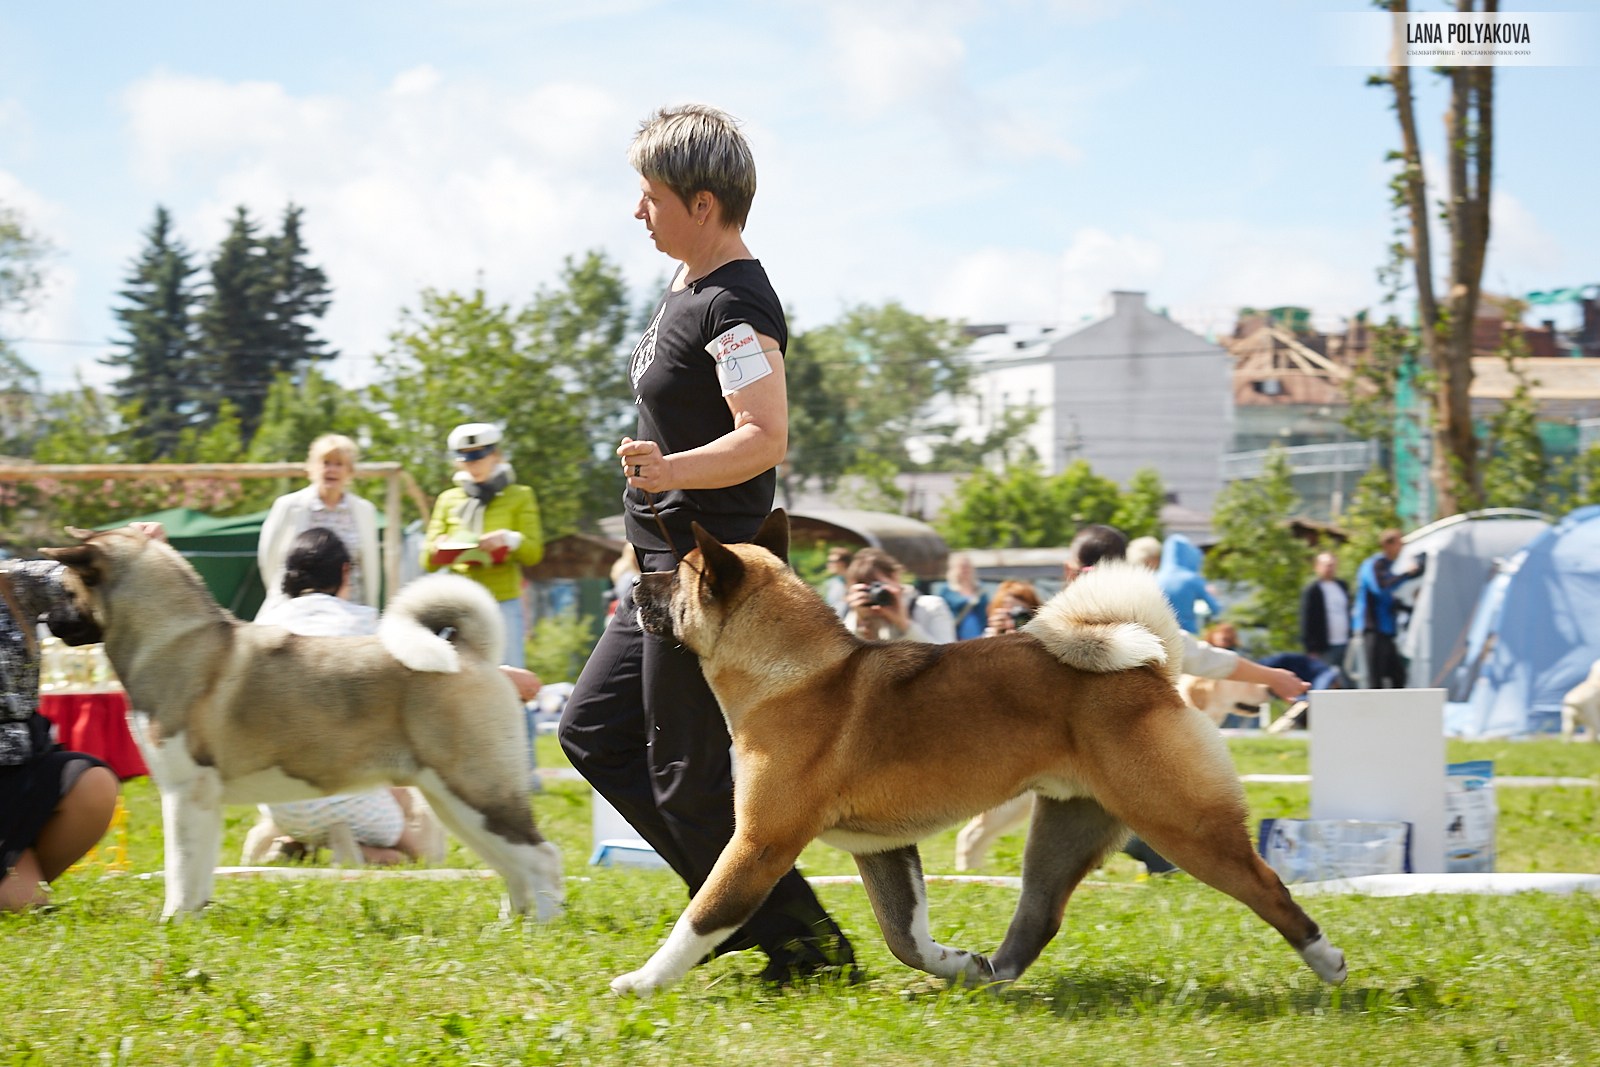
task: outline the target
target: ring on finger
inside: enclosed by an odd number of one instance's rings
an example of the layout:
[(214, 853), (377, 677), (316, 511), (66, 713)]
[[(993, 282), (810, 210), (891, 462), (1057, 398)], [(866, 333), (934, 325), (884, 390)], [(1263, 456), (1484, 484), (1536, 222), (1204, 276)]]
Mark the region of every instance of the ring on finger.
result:
[(633, 466), (633, 472), (632, 476), (635, 478), (641, 477), (641, 465), (637, 464)]

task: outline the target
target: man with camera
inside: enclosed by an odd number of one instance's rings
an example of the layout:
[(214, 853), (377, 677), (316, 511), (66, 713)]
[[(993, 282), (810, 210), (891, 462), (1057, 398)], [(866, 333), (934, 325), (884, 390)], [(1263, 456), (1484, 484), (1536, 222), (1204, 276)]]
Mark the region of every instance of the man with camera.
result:
[(901, 564), (882, 549), (868, 548), (856, 553), (846, 574), (846, 626), (863, 639), (884, 641), (913, 640), (928, 643), (950, 643), (955, 637), (954, 622), (948, 606), (941, 597), (930, 595), (920, 596), (900, 583)]
[(1365, 660), (1366, 687), (1371, 688), (1405, 688), (1407, 665), (1397, 648), (1398, 612), (1394, 592), (1402, 583), (1418, 577), (1425, 571), (1426, 555), (1419, 553), (1413, 566), (1407, 572), (1395, 573), (1393, 563), (1403, 548), (1403, 536), (1401, 530), (1390, 528), (1380, 533), (1380, 550), (1364, 560), (1358, 571), (1351, 630), (1362, 635)]

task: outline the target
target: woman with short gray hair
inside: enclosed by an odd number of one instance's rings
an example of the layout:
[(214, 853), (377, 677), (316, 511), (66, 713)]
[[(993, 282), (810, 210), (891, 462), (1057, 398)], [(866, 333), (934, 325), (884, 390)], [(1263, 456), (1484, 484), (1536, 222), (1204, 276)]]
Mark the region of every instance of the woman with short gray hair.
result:
[[(788, 336), (782, 305), (742, 234), (757, 184), (753, 156), (734, 119), (713, 107), (692, 105), (658, 110), (642, 123), (627, 156), (640, 178), (636, 212), (657, 248), (680, 264), (629, 360), (639, 419), (636, 437), (624, 437), (616, 450), (626, 482), (624, 505), (627, 536), (643, 572), (671, 570), (695, 545), (692, 522), (725, 543), (750, 541), (773, 506), (777, 465), (786, 456), (788, 428), (784, 357)], [(696, 892), (709, 874), (733, 830), (733, 793), (728, 729), (694, 655), (675, 643), (641, 631), (631, 590), (623, 596), (563, 711), (559, 740), (575, 766)], [(790, 869), (750, 921), (717, 950), (761, 947), (771, 958), (763, 976), (780, 982), (820, 970), (853, 967), (851, 946), (797, 871)]]

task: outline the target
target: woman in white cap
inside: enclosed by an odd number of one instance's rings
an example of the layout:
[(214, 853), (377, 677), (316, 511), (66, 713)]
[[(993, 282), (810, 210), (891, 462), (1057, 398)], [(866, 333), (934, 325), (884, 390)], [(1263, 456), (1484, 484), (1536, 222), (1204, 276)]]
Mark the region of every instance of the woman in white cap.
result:
[(422, 554), (422, 565), (431, 572), (444, 567), (482, 583), (500, 604), (506, 631), (505, 664), (517, 667), (525, 666), (521, 567), (536, 565), (543, 556), (543, 539), (538, 505), (532, 488), (514, 482), (515, 475), (501, 452), (502, 432), (496, 425), (481, 422), (462, 424), (451, 431), (447, 442), (457, 465), (453, 486), (438, 496), (426, 531)]
[(351, 557), (352, 575), (347, 600), (373, 607), (379, 606), (382, 567), (378, 544), (376, 506), (348, 490), (359, 458), (358, 446), (347, 435), (323, 434), (312, 442), (307, 456), (308, 487), (276, 498), (261, 530), (258, 543), (258, 566), (266, 595), (261, 610), (269, 610), (286, 598), (281, 590), (286, 559), (294, 539), (308, 528), (328, 528), (337, 534)]

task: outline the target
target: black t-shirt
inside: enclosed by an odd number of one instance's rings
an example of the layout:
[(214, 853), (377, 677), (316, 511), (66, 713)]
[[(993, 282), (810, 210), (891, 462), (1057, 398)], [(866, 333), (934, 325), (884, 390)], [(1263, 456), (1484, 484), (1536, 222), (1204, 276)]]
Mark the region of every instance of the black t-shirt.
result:
[[(630, 358), (629, 370), (640, 415), (635, 439), (656, 441), (666, 456), (700, 447), (733, 431), (733, 418), (717, 377), (715, 361), (704, 347), (722, 333), (742, 323), (777, 341), (780, 349), (787, 349), (787, 329), (783, 309), (758, 260), (737, 260), (723, 265), (681, 291), (667, 290)], [(772, 508), (776, 483), (776, 469), (770, 469), (742, 483), (721, 489), (674, 490), (654, 496), (654, 503), (680, 553), (694, 547), (690, 522), (697, 521), (720, 540), (739, 543), (751, 539)], [(623, 491), (627, 539), (637, 548), (649, 551), (668, 551), (643, 490), (629, 487)]]

